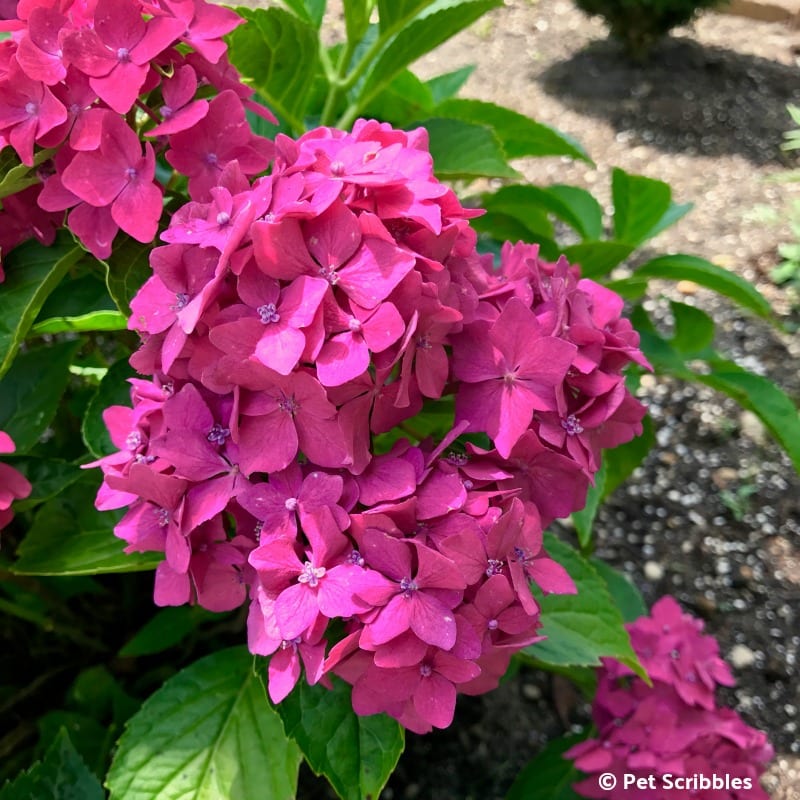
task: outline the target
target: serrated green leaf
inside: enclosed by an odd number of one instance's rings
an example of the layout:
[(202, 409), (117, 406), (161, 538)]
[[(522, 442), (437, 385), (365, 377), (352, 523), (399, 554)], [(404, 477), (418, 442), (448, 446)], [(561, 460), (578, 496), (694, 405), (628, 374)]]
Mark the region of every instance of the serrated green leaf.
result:
[(589, 561), (604, 581), (610, 594), (626, 623), (632, 622), (639, 618), (648, 614), (647, 606), (639, 590), (630, 582), (626, 576), (606, 563), (592, 556)]
[(563, 253), (571, 264), (579, 264), (581, 268), (581, 276), (587, 278), (598, 278), (608, 273), (626, 259), (634, 251), (634, 246), (616, 241), (587, 241), (565, 248)]
[(121, 313), (126, 316), (130, 316), (130, 301), (141, 287), (152, 274), (149, 264), (149, 255), (152, 249), (152, 244), (143, 244), (129, 237), (123, 237), (115, 244), (112, 254), (103, 262), (107, 269), (106, 284), (109, 292)]
[(106, 756), (114, 741), (109, 736), (108, 727), (90, 716), (74, 711), (60, 709), (47, 712), (35, 720), (39, 733), (39, 747), (47, 749), (51, 746), (63, 728), (67, 733), (75, 749), (87, 766), (99, 779), (104, 776)]
[[(359, 108), (364, 106), (387, 85), (403, 69), (431, 50), (471, 24), (489, 10), (502, 5), (502, 0), (435, 0), (431, 3), (414, 0), (381, 0), (380, 5), (382, 34), (397, 29), (371, 66), (359, 90)], [(416, 13), (409, 22), (404, 22), (412, 13)]]
[(671, 189), (667, 183), (643, 176), (630, 174), (616, 167), (612, 174), (612, 195), (614, 207), (614, 234), (617, 241), (637, 246), (653, 235), (652, 231), (660, 225), (663, 217), (671, 208)]
[(707, 374), (697, 374), (695, 379), (730, 396), (742, 406), (756, 414), (770, 431), (789, 456), (798, 472), (800, 472), (800, 416), (794, 402), (777, 386), (768, 379), (744, 370), (733, 362), (717, 357), (708, 361), (712, 371)]
[(603, 461), (606, 471), (604, 485), (603, 499), (609, 497), (634, 471), (644, 460), (655, 444), (655, 436), (652, 421), (648, 413), (643, 420), (643, 433), (629, 442), (603, 452)]
[(673, 336), (670, 340), (673, 347), (685, 357), (699, 356), (713, 343), (715, 332), (715, 326), (711, 317), (700, 309), (675, 301), (671, 301), (670, 305), (675, 324)]
[(33, 325), (30, 332), (33, 335), (51, 334), (69, 332), (112, 331), (123, 330), (127, 329), (127, 317), (118, 311), (95, 311), (71, 317), (57, 317), (44, 320)]
[(32, 486), (32, 493), (24, 499), (16, 501), (14, 509), (21, 511), (31, 508), (51, 499), (78, 480), (84, 473), (78, 466), (58, 460), (32, 457), (12, 457), (7, 460), (28, 479)]
[(69, 367), (83, 340), (56, 342), (50, 346), (36, 347), (19, 354), (0, 383), (0, 430), (6, 431), (12, 438), (20, 455), (27, 453), (38, 441), (56, 414), (60, 400), (69, 380)]
[(600, 506), (604, 493), (607, 465), (604, 457), (600, 468), (594, 475), (595, 484), (589, 488), (585, 505), (583, 509), (572, 513), (571, 517), (578, 539), (579, 544), (582, 552), (586, 552), (591, 546), (594, 521)]
[(111, 800), (217, 800), (231, 798), (267, 800), (288, 800), (295, 796), (300, 753), (295, 744), (286, 738), (279, 718), (267, 701), (263, 684), (253, 673), (251, 656), (243, 646), (218, 652), (199, 660), (170, 679), (144, 703), (140, 711), (130, 719), (120, 740), (107, 780)]
[(634, 278), (658, 279), (675, 281), (689, 280), (730, 298), (740, 305), (765, 318), (773, 317), (773, 312), (769, 303), (753, 285), (738, 275), (699, 257), (682, 254), (676, 254), (659, 257), (645, 263), (635, 271)]
[(180, 606), (161, 609), (123, 646), (119, 652), (120, 657), (137, 657), (162, 652), (170, 648), (181, 641), (192, 631), (196, 628), (199, 621), (212, 615), (196, 607)]
[(49, 248), (34, 240), (24, 243), (12, 251), (3, 261), (5, 280), (0, 291), (0, 378), (8, 370), (20, 345), (46, 299), (67, 272), (84, 253), (66, 233), (61, 233)]
[(545, 545), (547, 552), (567, 570), (577, 587), (577, 595), (542, 595), (534, 586), (542, 611), (542, 628), (540, 633), (547, 636), (546, 640), (525, 648), (525, 652), (545, 664), (569, 666), (600, 666), (602, 657), (616, 658), (646, 680), (646, 675), (632, 647), (619, 610), (612, 599), (605, 582), (590, 563), (571, 547), (546, 532)]
[(320, 70), (318, 32), (312, 24), (280, 8), (260, 8), (252, 9), (240, 7), (236, 10), (247, 20), (247, 24), (240, 26), (230, 34), (231, 61), (241, 72), (252, 80), (252, 84), (276, 114), (298, 132), (303, 130), (309, 92), (317, 74)]
[(316, 774), (325, 776), (342, 800), (360, 800), (379, 797), (404, 748), (404, 730), (396, 721), (385, 715), (359, 716), (352, 709), (349, 686), (335, 677), (333, 691), (318, 685), (312, 687), (301, 681), (289, 697), (279, 704), (278, 709), (286, 731), (299, 745), (309, 765)]
[(107, 408), (116, 405), (130, 406), (131, 400), (129, 379), (137, 375), (125, 357), (114, 363), (105, 374), (88, 404), (83, 418), (81, 431), (84, 442), (91, 453), (98, 458), (108, 455), (117, 450), (111, 439), (102, 415)]
[(49, 747), (42, 761), (36, 764), (0, 789), (0, 800), (103, 800), (104, 795), (101, 785), (85, 764), (71, 743), (67, 734), (62, 730)]
[(400, 27), (412, 18), (415, 14), (431, 4), (434, 0), (378, 0), (378, 4), (380, 24), (380, 29), (382, 33)]
[(453, 71), (432, 78), (425, 82), (430, 90), (434, 103), (440, 103), (453, 97), (457, 94), (467, 81), (476, 68), (476, 65), (468, 65)]
[(576, 769), (572, 761), (562, 756), (566, 751), (587, 738), (587, 733), (568, 735), (551, 740), (538, 755), (526, 764), (517, 776), (511, 788), (506, 796), (506, 800), (580, 800), (580, 796), (572, 789), (572, 785), (582, 778), (583, 774)]
[(435, 116), (457, 119), (487, 126), (493, 129), (509, 158), (518, 158), (526, 156), (566, 156), (591, 163), (591, 160), (583, 149), (574, 139), (550, 127), (512, 110), (492, 103), (478, 100), (453, 98), (440, 103), (435, 110)]
[(430, 151), (433, 157), (435, 174), (441, 179), (472, 179), (480, 177), (495, 177), (516, 179), (521, 177), (519, 173), (509, 166), (499, 141), (490, 128), (475, 124), (452, 119), (431, 118), (420, 122), (428, 131), (430, 142)]
[(113, 529), (120, 515), (116, 513), (98, 511), (93, 507), (99, 481), (92, 475), (73, 485), (69, 491), (44, 504), (37, 512), (33, 524), (18, 549), (18, 560), (10, 567), (15, 574), (36, 575), (83, 575), (152, 570), (163, 560), (163, 552), (124, 554), (125, 542), (114, 536)]

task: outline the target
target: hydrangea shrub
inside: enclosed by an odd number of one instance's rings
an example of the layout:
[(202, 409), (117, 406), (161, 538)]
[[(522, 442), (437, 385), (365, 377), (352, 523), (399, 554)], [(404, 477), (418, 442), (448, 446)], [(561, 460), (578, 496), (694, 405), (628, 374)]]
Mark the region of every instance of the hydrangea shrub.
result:
[[(245, 15), (198, 0), (20, 0), (0, 42), (0, 237), (5, 283), (0, 286), (0, 373), (11, 390), (0, 401), (0, 424), (13, 435), (22, 457), (0, 467), (0, 525), (21, 539), (11, 575), (80, 576), (151, 568), (154, 603), (165, 613), (191, 605), (217, 615), (241, 610), (241, 647), (213, 652), (169, 678), (130, 719), (106, 779), (113, 799), (155, 790), (165, 799), (191, 792), (291, 795), (301, 757), (343, 797), (379, 794), (402, 750), (404, 729), (420, 734), (452, 724), (457, 695), (493, 690), (521, 650), (557, 671), (603, 664), (594, 708), (599, 737), (571, 752), (586, 774), (602, 763), (634, 771), (665, 757), (682, 768), (743, 762), (753, 778), (770, 755), (764, 739), (713, 702), (713, 684), (730, 680), (713, 644), (666, 601), (653, 609), (680, 633), (652, 632), (643, 621), (626, 630), (614, 593), (590, 562), (592, 518), (604, 494), (634, 469), (649, 443), (645, 409), (627, 387), (641, 371), (706, 358), (734, 391), (737, 377), (715, 353), (684, 351), (685, 334), (668, 343), (637, 312), (642, 338), (624, 314), (624, 299), (601, 281), (604, 272), (681, 213), (663, 183), (615, 171), (613, 190), (619, 209), (639, 204), (648, 215), (614, 218), (614, 241), (601, 240), (599, 206), (586, 193), (515, 186), (463, 202), (440, 177), (516, 179), (508, 154), (586, 156), (569, 138), (506, 109), (452, 97), (465, 77), (457, 72), (424, 86), (405, 66), (498, 3), (492, 0), (395, 4), (356, 1), (345, 5), (347, 45), (329, 50), (317, 41), (325, 5), (305, 0)], [(101, 797), (102, 790), (66, 737), (53, 738), (42, 762), (9, 785), (22, 797), (30, 783), (69, 768), (80, 796)], [(788, 397), (758, 384), (755, 407), (797, 461)], [(764, 314), (763, 298), (744, 282), (696, 259), (691, 277)], [(119, 652), (126, 657), (168, 650), (174, 631), (146, 627)], [(550, 523), (573, 513), (581, 552), (544, 535)], [(545, 213), (564, 219), (586, 241), (562, 248)], [(433, 119), (423, 126), (396, 97), (399, 80)], [(327, 755), (326, 731), (334, 719), (349, 738), (335, 759)], [(666, 645), (684, 656), (697, 680), (668, 672)], [(640, 706), (673, 732), (650, 745)], [(640, 274), (673, 278), (672, 262), (654, 259)], [(91, 394), (77, 442), (70, 413)], [(572, 619), (571, 637), (558, 640), (558, 615)], [(688, 719), (697, 735), (677, 741), (674, 730)], [(615, 286), (634, 298), (642, 285), (631, 279)], [(252, 75), (240, 76), (223, 37)], [(11, 436), (0, 432), (0, 454), (13, 453)], [(11, 521), (11, 503), (25, 498), (18, 520)], [(110, 705), (127, 709), (119, 686)], [(370, 118), (380, 108), (395, 120)]]

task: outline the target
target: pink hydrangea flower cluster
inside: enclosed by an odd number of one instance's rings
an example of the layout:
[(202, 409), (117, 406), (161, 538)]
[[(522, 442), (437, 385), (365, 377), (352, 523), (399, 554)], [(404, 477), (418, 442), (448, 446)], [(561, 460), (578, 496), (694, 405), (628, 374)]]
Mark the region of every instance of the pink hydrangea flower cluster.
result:
[[(702, 634), (703, 622), (682, 612), (676, 600), (668, 595), (654, 604), (651, 617), (643, 617), (628, 626), (633, 647), (653, 684), (649, 686), (619, 662), (605, 659), (592, 712), (599, 736), (575, 746), (564, 755), (575, 760), (577, 768), (591, 775), (574, 787), (584, 797), (629, 800), (668, 800), (677, 796), (705, 800), (767, 800), (758, 780), (774, 753), (764, 733), (748, 726), (734, 710), (715, 706), (716, 685), (732, 686), (734, 681), (727, 664), (720, 658), (716, 639)], [(615, 790), (601, 789), (596, 773), (631, 774), (645, 779), (652, 774), (656, 788), (624, 787), (621, 780)], [(672, 775), (665, 788), (662, 777)], [(713, 775), (724, 781), (715, 785)]]
[[(0, 530), (7, 526), (13, 518), (13, 513), (11, 506), (14, 500), (26, 498), (32, 491), (31, 484), (19, 471), (7, 464), (0, 463)], [(0, 455), (13, 453), (16, 449), (13, 441), (7, 433), (0, 431)]]
[(163, 208), (163, 189), (155, 177), (156, 157), (162, 151), (172, 168), (189, 177), (190, 196), (203, 200), (226, 164), (236, 158), (242, 171), (252, 176), (265, 170), (274, 151), (269, 140), (253, 135), (245, 117), (245, 105), (272, 119), (270, 113), (250, 100), (251, 93), (227, 60), (223, 36), (243, 21), (233, 10), (198, 0), (19, 0), (16, 19), (4, 24), (13, 36), (0, 43), (0, 150), (11, 146), (23, 164), (34, 167), (36, 147), (55, 151), (52, 158), (38, 168), (41, 183), (2, 201), (0, 247), (3, 253), (32, 235), (50, 245), (68, 209), (67, 225), (97, 258), (108, 258), (115, 235), (120, 229), (143, 243), (154, 239)]
[[(621, 300), (565, 263), (542, 263), (534, 245), (505, 246), (499, 266), (477, 252), (470, 211), (435, 177), (424, 128), (405, 133), (374, 121), (359, 120), (350, 133), (321, 127), (295, 141), (279, 135), (272, 174), (251, 182), (234, 160), (197, 199), (175, 213), (151, 259), (153, 274), (133, 300), (130, 324), (144, 339), (130, 363), (153, 380), (132, 380), (133, 408), (113, 407), (105, 415), (117, 452), (98, 462), (106, 475), (97, 500), (99, 509), (130, 507), (115, 530), (131, 551), (164, 551), (166, 560), (156, 570), (155, 599), (160, 606), (193, 602), (222, 611), (249, 601), (248, 638), (251, 651), (269, 657), (269, 694), (276, 703), (290, 692), (302, 670), (312, 685), (336, 673), (353, 685), (353, 706), (360, 715), (385, 711), (416, 732), (450, 724), (457, 692), (479, 693), (496, 686), (513, 652), (539, 639), (539, 608), (528, 586), (531, 579), (545, 592), (574, 593), (572, 579), (542, 548), (542, 526), (581, 507), (601, 449), (640, 433), (643, 408), (625, 391), (621, 370), (632, 361), (643, 362), (635, 332), (620, 318)], [(442, 441), (414, 443), (403, 437), (427, 403), (453, 413), (451, 431)], [(376, 436), (392, 433), (387, 452), (376, 452)]]

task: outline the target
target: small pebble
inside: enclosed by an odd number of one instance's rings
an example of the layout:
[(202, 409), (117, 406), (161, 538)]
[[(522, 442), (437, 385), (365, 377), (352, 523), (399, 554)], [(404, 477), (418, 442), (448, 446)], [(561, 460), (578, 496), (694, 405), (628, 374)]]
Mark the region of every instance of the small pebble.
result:
[(664, 576), (664, 568), (659, 562), (653, 561), (646, 561), (643, 569), (645, 578), (649, 581), (654, 582), (660, 581)]
[(755, 654), (750, 648), (742, 644), (736, 644), (731, 650), (728, 659), (735, 669), (744, 669), (753, 665), (755, 661)]

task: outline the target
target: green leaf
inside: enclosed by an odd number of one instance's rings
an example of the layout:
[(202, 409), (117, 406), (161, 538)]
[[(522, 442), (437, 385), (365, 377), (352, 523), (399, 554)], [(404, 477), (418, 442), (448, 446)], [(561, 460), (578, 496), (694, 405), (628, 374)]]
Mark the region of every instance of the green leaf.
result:
[[(500, 188), (497, 192), (484, 194), (481, 199), (483, 207), (490, 212), (503, 212), (525, 222), (529, 215), (534, 218), (551, 214), (569, 225), (584, 238), (592, 238), (599, 239), (602, 235), (602, 211), (600, 205), (591, 194), (575, 187), (563, 186), (553, 186), (545, 189), (529, 185), (513, 185)], [(539, 227), (537, 222), (537, 229), (546, 234), (545, 229)], [(482, 217), (475, 220), (480, 223)], [(548, 235), (552, 236), (552, 227)]]
[(585, 734), (563, 736), (552, 740), (520, 771), (507, 795), (505, 800), (580, 800), (580, 796), (570, 787), (579, 780), (584, 776), (575, 767), (572, 761), (563, 757), (564, 752), (587, 738), (588, 730)]
[[(3, 198), (10, 196), (41, 182), (36, 168), (53, 156), (55, 150), (51, 149), (39, 150), (34, 156), (33, 163), (30, 167), (20, 163), (18, 156), (10, 146), (0, 154), (0, 208), (2, 208), (2, 202)], [(9, 35), (0, 34), (0, 42)]]
[(34, 335), (51, 334), (74, 331), (78, 332), (99, 331), (110, 331), (125, 330), (127, 326), (127, 317), (118, 311), (95, 311), (72, 317), (59, 317), (47, 319), (33, 325), (30, 333)]
[(570, 137), (513, 110), (488, 102), (470, 99), (449, 99), (439, 104), (435, 110), (436, 116), (461, 120), (492, 127), (509, 159), (527, 156), (566, 156), (592, 163), (590, 158), (579, 144)]
[(284, 4), (288, 7), (303, 20), (313, 25), (316, 29), (320, 28), (323, 20), (326, 6), (326, 0), (283, 0)]
[(62, 730), (49, 747), (43, 759), (26, 772), (21, 774), (0, 789), (0, 800), (103, 800), (104, 793), (98, 780), (91, 772), (73, 747), (67, 734)]
[(113, 741), (109, 736), (108, 727), (92, 717), (78, 712), (59, 709), (47, 712), (35, 720), (39, 733), (39, 748), (48, 749), (62, 732), (62, 729), (66, 730), (75, 749), (87, 766), (98, 778), (102, 778), (105, 772), (106, 757)]
[(670, 305), (674, 319), (675, 325), (674, 333), (670, 341), (673, 347), (680, 353), (686, 357), (699, 356), (713, 343), (715, 332), (714, 323), (710, 316), (701, 310), (683, 303), (671, 301)]
[(568, 224), (585, 240), (600, 240), (603, 235), (603, 211), (601, 205), (591, 193), (578, 187), (567, 185), (556, 184), (548, 187), (543, 190), (550, 199), (549, 209), (561, 219)]
[(606, 474), (606, 463), (604, 459), (599, 470), (594, 476), (595, 484), (588, 489), (586, 503), (583, 509), (572, 513), (571, 518), (576, 531), (581, 551), (585, 552), (590, 549), (592, 541), (592, 534), (595, 517), (600, 506), (604, 493)]
[(742, 406), (756, 414), (770, 431), (789, 456), (798, 472), (800, 472), (800, 416), (794, 403), (782, 390), (768, 379), (746, 371), (731, 361), (717, 357), (709, 361), (711, 372), (707, 374), (697, 374), (695, 379), (730, 396)]
[(83, 344), (82, 339), (29, 349), (18, 356), (0, 384), (0, 430), (6, 431), (14, 440), (19, 454), (25, 454), (37, 443), (57, 412), (60, 400), (69, 380), (69, 367), (77, 351)]
[(12, 457), (7, 460), (28, 479), (32, 486), (32, 492), (28, 497), (15, 503), (15, 509), (19, 511), (26, 510), (49, 500), (77, 481), (84, 474), (80, 467), (63, 461), (33, 457), (24, 457), (18, 458)]
[(3, 261), (5, 280), (0, 291), (0, 378), (8, 370), (20, 344), (23, 340), (47, 297), (66, 273), (84, 253), (66, 233), (61, 233), (49, 248), (34, 240), (26, 242), (13, 250)]
[(433, 2), (433, 0), (378, 0), (380, 27), (382, 33), (392, 29), (401, 27), (418, 12)]
[(362, 39), (368, 29), (371, 11), (374, 5), (374, 0), (348, 0), (344, 5), (344, 11), (346, 32), (348, 41), (352, 43), (356, 43)]
[(765, 318), (773, 317), (772, 309), (769, 303), (752, 284), (738, 275), (699, 257), (681, 254), (658, 257), (644, 264), (634, 272), (634, 278), (658, 279), (675, 281), (688, 280), (710, 289), (730, 298), (740, 305)]
[[(457, 33), (467, 27), (489, 10), (501, 6), (503, 0), (435, 0), (431, 3), (421, 0), (382, 0), (379, 4), (381, 19), (381, 34), (397, 29), (397, 33), (391, 37), (370, 68), (359, 90), (359, 109), (365, 105), (387, 85), (401, 70)], [(421, 8), (415, 17), (406, 23), (407, 19)]]
[(286, 800), (295, 796), (300, 753), (294, 743), (285, 737), (279, 716), (269, 707), (262, 682), (252, 672), (252, 657), (244, 647), (235, 647), (203, 658), (171, 678), (145, 702), (140, 711), (130, 719), (120, 740), (107, 780), (111, 800), (218, 800), (224, 798)]
[(630, 582), (626, 576), (598, 558), (592, 557), (588, 560), (605, 582), (610, 594), (626, 623), (632, 622), (639, 618), (648, 614), (647, 606), (639, 590)]
[(525, 649), (526, 653), (546, 664), (569, 666), (599, 666), (601, 657), (615, 658), (646, 680), (646, 675), (633, 649), (621, 615), (608, 590), (605, 582), (594, 567), (575, 550), (551, 534), (545, 533), (545, 545), (547, 552), (567, 570), (577, 587), (577, 595), (542, 595), (534, 586), (542, 611), (542, 634), (548, 638)]
[(236, 10), (247, 20), (247, 24), (240, 26), (230, 34), (231, 60), (242, 73), (252, 79), (253, 85), (277, 115), (282, 118), (296, 131), (303, 131), (308, 96), (316, 74), (320, 71), (318, 33), (314, 25), (282, 9), (273, 7), (252, 9), (241, 7)]
[(103, 262), (107, 268), (106, 283), (109, 293), (115, 302), (120, 312), (128, 317), (131, 313), (130, 308), (130, 301), (145, 282), (153, 274), (149, 264), (149, 255), (152, 249), (152, 244), (143, 244), (138, 242), (130, 237), (124, 237), (115, 245), (111, 255)]
[(352, 709), (349, 685), (334, 677), (332, 691), (318, 685), (312, 687), (301, 681), (292, 693), (277, 707), (287, 734), (298, 743), (308, 764), (317, 775), (324, 775), (342, 800), (360, 800), (371, 797), (377, 798), (395, 767), (404, 747), (404, 730), (396, 721), (385, 715), (359, 716)]
[(113, 364), (106, 373), (88, 404), (83, 419), (81, 432), (84, 441), (92, 455), (98, 458), (111, 454), (117, 450), (111, 439), (102, 415), (107, 408), (117, 405), (131, 406), (131, 389), (128, 379), (136, 375), (127, 358), (123, 358)]
[(119, 518), (119, 514), (96, 511), (93, 500), (97, 490), (97, 479), (86, 478), (72, 487), (70, 492), (62, 494), (42, 506), (37, 513), (32, 526), (20, 545), (18, 552), (19, 557), (12, 567), (14, 573), (33, 575), (82, 575), (149, 570), (155, 568), (163, 559), (163, 552), (124, 554), (125, 543), (113, 535), (113, 528)]
[(430, 151), (433, 157), (435, 174), (441, 179), (471, 179), (481, 177), (493, 177), (517, 179), (521, 177), (519, 173), (509, 166), (499, 141), (491, 129), (484, 126), (451, 119), (432, 118), (419, 123), (428, 130), (430, 141)]
[(643, 433), (629, 442), (603, 452), (603, 463), (605, 467), (605, 475), (603, 499), (609, 497), (634, 471), (644, 460), (656, 443), (652, 420), (648, 413), (643, 420)]
[(628, 257), (634, 251), (634, 246), (616, 241), (587, 241), (565, 248), (563, 252), (571, 264), (580, 264), (582, 277), (591, 278), (598, 278), (608, 273)]
[(434, 103), (431, 92), (427, 85), (409, 70), (403, 70), (389, 85), (372, 100), (364, 110), (364, 116), (389, 122), (395, 125), (408, 127), (413, 121), (429, 115), (433, 111)]
[(196, 628), (199, 621), (213, 616), (196, 607), (181, 606), (161, 609), (123, 646), (119, 652), (120, 657), (138, 657), (161, 652), (168, 649), (177, 644)]
[(430, 90), (434, 103), (440, 103), (453, 97), (457, 94), (467, 81), (476, 68), (476, 65), (468, 65), (453, 71), (432, 78), (425, 82)]
[(671, 208), (671, 189), (667, 183), (642, 176), (630, 174), (616, 167), (612, 174), (612, 195), (614, 207), (614, 229), (615, 237), (618, 241), (637, 246), (653, 235), (652, 231), (659, 226), (664, 216)]

